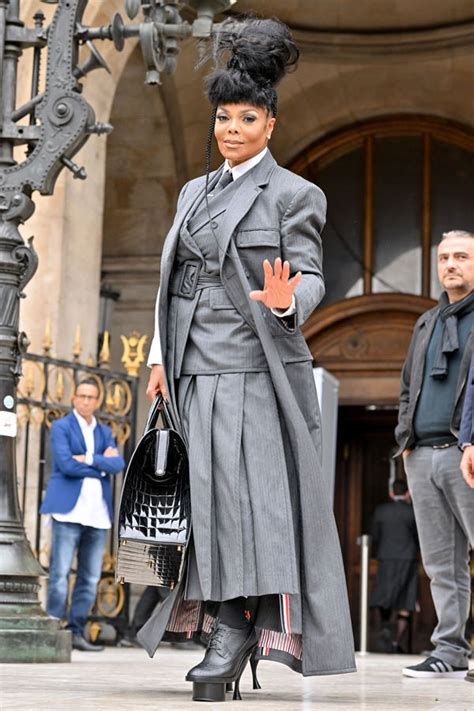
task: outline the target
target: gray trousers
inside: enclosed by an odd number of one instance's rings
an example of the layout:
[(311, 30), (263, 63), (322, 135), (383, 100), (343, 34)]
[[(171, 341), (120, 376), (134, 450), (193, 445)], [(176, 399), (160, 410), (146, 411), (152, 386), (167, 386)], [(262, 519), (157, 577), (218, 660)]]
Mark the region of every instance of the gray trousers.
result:
[(424, 568), (430, 579), (432, 596), (438, 619), (438, 623), (431, 638), (435, 649), (434, 656), (454, 666), (466, 666), (468, 655), (471, 649), (464, 632), (470, 609), (471, 592), (470, 587), (469, 548), (474, 546), (474, 490), (468, 487), (461, 475), (460, 469), (461, 451), (455, 446), (444, 449), (434, 449), (430, 447), (418, 447), (405, 458), (405, 467), (410, 491), (412, 496)]

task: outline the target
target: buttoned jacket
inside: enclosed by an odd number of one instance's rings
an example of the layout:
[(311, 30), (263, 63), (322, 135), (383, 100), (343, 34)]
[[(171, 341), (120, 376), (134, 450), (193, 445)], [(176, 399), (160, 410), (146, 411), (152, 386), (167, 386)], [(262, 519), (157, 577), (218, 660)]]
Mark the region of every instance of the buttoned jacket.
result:
[(94, 432), (94, 452), (92, 464), (88, 465), (73, 459), (73, 455), (82, 455), (86, 453), (86, 443), (79, 424), (73, 412), (53, 422), (51, 429), (50, 443), (53, 462), (52, 472), (41, 508), (41, 513), (67, 513), (73, 509), (80, 494), (84, 478), (95, 478), (101, 481), (104, 498), (106, 502), (111, 520), (113, 519), (113, 505), (110, 475), (117, 475), (124, 467), (124, 461), (121, 455), (110, 457), (103, 456), (103, 452), (109, 447), (115, 448), (116, 444), (110, 427), (97, 422)]
[[(303, 675), (354, 671), (353, 641), (342, 558), (328, 490), (321, 473), (321, 423), (311, 363), (312, 357), (300, 328), (324, 296), (320, 231), (324, 225), (326, 201), (322, 192), (315, 185), (277, 165), (271, 154), (267, 153), (261, 162), (236, 183), (230, 203), (221, 211), (211, 211), (214, 232), (219, 242), (221, 280), (228, 298), (260, 339), (277, 399), (288, 460), (289, 489), (294, 497), (295, 529), (298, 541), (301, 594), (290, 596), (290, 609), (295, 628), (303, 633)], [(162, 256), (158, 317), (162, 352), (166, 363), (169, 291), (176, 249), (183, 221), (203, 199), (206, 181), (204, 176), (185, 185), (180, 195), (175, 221), (166, 239)], [(289, 260), (291, 273), (302, 271), (302, 278), (295, 291), (296, 313), (283, 321), (262, 304), (249, 300), (249, 290), (263, 288), (263, 259), (272, 261), (277, 257)], [(149, 653), (153, 654), (164, 632), (175, 601), (181, 593), (178, 586), (139, 633), (140, 641)], [(209, 176), (211, 186), (220, 178), (218, 171)], [(168, 381), (168, 390), (173, 394), (173, 383)]]
[[(308, 360), (312, 358), (300, 328), (324, 296), (324, 283), (322, 273), (322, 253), (320, 233), (324, 225), (326, 204), (325, 196), (318, 187), (295, 174), (279, 166), (268, 151), (259, 164), (240, 179), (241, 183), (233, 193), (231, 205), (224, 205), (220, 201), (215, 210), (211, 207), (211, 216), (215, 234), (219, 241), (221, 280), (228, 297), (247, 323), (255, 327), (249, 304), (248, 292), (242, 286), (230, 253), (230, 241), (234, 240), (251, 289), (263, 289), (263, 262), (266, 257), (273, 263), (276, 257), (289, 260), (291, 273), (302, 272), (302, 278), (295, 291), (296, 315), (285, 319), (278, 318), (263, 304), (259, 307), (273, 337), (282, 361), (286, 363)], [(161, 273), (158, 315), (161, 349), (166, 361), (168, 290), (181, 225), (194, 206), (203, 200), (206, 180), (204, 175), (185, 184), (178, 201), (176, 217), (165, 242), (161, 259)], [(218, 182), (222, 168), (210, 175), (209, 184)]]

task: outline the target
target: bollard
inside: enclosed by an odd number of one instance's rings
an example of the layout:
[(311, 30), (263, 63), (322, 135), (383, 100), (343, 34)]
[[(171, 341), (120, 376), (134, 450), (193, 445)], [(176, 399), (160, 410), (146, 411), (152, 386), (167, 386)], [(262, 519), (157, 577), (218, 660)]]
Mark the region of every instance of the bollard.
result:
[(370, 535), (364, 534), (356, 540), (361, 547), (360, 585), (360, 654), (367, 654), (368, 630), (368, 597), (369, 575), (369, 563)]

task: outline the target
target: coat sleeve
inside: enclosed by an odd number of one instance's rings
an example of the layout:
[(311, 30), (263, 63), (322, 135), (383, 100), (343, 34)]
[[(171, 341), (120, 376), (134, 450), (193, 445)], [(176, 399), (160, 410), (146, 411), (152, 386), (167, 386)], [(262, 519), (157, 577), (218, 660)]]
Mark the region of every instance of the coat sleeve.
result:
[(52, 424), (50, 444), (54, 459), (55, 466), (66, 476), (78, 478), (84, 478), (88, 477), (95, 478), (101, 478), (101, 472), (93, 466), (89, 466), (73, 459), (73, 452), (72, 452), (68, 435), (60, 420)]
[(410, 401), (410, 385), (411, 373), (416, 342), (418, 331), (418, 323), (416, 323), (405, 362), (402, 369), (400, 387), (398, 422), (395, 432), (395, 438), (399, 447), (403, 444), (408, 433), (408, 413)]
[[(123, 457), (120, 454), (115, 457), (107, 457), (99, 453), (94, 453), (93, 458), (93, 466), (101, 471), (114, 475), (119, 473), (124, 468), (125, 464)], [(112, 434), (111, 430), (107, 427), (107, 432), (106, 443), (104, 448), (104, 452), (109, 447), (118, 448)]]
[(474, 444), (473, 439), (473, 432), (474, 384), (474, 355), (473, 355), (467, 382), (464, 402), (459, 435), (459, 444), (461, 445), (469, 443)]
[(282, 218), (280, 226), (282, 259), (289, 261), (292, 276), (301, 270), (302, 278), (295, 291), (296, 309), (296, 315), (287, 319), (296, 318), (295, 326), (300, 327), (321, 301), (325, 292), (322, 270), (322, 244), (320, 234), (325, 223), (326, 207), (326, 198), (318, 187), (310, 183), (306, 184), (298, 190), (291, 200)]

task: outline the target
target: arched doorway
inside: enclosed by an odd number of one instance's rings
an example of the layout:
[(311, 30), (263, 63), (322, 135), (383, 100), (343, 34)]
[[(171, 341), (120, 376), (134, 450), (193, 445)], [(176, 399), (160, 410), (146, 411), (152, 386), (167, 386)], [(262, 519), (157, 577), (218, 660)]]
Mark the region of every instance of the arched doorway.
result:
[[(359, 583), (359, 552), (356, 539), (363, 533), (368, 533), (375, 506), (386, 499), (389, 479), (404, 476), (401, 464), (391, 459), (394, 448), (393, 430), (397, 420), (399, 377), (416, 318), (435, 304), (439, 294), (436, 269), (436, 248), (443, 232), (453, 229), (473, 229), (472, 198), (474, 191), (474, 134), (470, 129), (429, 117), (397, 116), (358, 124), (323, 139), (305, 151), (288, 167), (320, 185), (328, 199), (328, 221), (323, 234), (324, 268), (327, 290), (325, 300), (305, 325), (304, 332), (316, 362), (334, 374), (340, 381), (340, 400), (335, 502), (335, 509), (345, 561), (351, 605), (357, 636)], [(421, 610), (414, 647), (417, 652), (426, 648), (435, 621), (427, 580), (421, 579)]]

